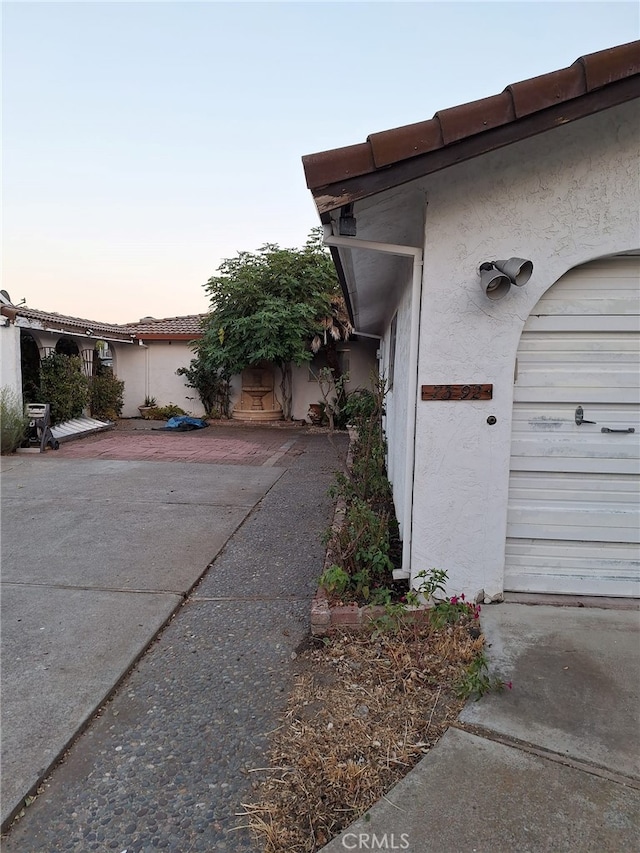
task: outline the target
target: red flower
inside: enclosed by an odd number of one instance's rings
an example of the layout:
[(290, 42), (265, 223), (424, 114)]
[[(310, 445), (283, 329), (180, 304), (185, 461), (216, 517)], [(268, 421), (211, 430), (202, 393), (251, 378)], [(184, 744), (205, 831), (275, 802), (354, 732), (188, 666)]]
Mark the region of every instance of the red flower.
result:
[(458, 596), (452, 596), (450, 599), (450, 603), (455, 605), (456, 604), (458, 603)]
[(511, 681), (510, 681), (506, 683), (506, 687), (511, 690), (513, 686)]

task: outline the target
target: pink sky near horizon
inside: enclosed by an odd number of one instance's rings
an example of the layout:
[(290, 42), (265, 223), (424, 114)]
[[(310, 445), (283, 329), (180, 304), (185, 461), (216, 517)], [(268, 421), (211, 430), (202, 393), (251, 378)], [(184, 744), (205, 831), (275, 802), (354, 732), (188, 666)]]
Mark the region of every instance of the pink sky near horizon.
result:
[(437, 110), (500, 92), (507, 84), (569, 65), (579, 56), (640, 37), (637, 3), (455, 3), (331, 2), (291, 3), (173, 3), (3, 3), (3, 285), (15, 303), (104, 322), (130, 323), (144, 316), (167, 317), (203, 312), (210, 306), (203, 286), (225, 257), (269, 243), (299, 247), (319, 221), (303, 176), (302, 155), (364, 141), (368, 133), (430, 118)]

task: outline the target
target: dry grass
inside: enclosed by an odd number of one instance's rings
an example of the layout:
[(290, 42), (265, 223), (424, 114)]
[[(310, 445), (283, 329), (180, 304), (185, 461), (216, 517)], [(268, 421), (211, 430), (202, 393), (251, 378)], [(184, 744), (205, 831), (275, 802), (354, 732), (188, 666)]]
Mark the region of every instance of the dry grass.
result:
[(295, 685), (281, 728), (274, 734), (270, 752), (271, 765), (263, 781), (254, 783), (256, 802), (244, 805), (253, 833), (264, 845), (264, 853), (313, 853), (351, 824), (398, 782), (437, 741), (462, 709), (463, 701), (456, 692), (456, 685), (468, 665), (482, 652), (484, 640), (471, 625), (459, 623), (437, 630), (428, 625), (417, 628), (405, 627), (401, 632), (367, 635), (339, 634), (324, 642), (313, 641), (298, 655)]

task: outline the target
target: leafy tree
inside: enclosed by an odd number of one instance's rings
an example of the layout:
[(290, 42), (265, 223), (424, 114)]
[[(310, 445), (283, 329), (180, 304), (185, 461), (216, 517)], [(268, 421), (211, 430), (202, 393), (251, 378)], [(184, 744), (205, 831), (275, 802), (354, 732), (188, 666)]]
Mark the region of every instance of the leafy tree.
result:
[[(305, 364), (320, 349), (335, 350), (337, 340), (347, 337), (351, 331), (332, 261), (321, 240), (321, 229), (313, 229), (303, 249), (284, 249), (274, 244), (267, 244), (254, 253), (240, 251), (236, 257), (223, 261), (216, 276), (211, 277), (205, 286), (211, 299), (211, 310), (204, 324), (204, 337), (193, 345), (197, 356), (191, 365), (191, 370), (204, 369), (217, 372), (220, 377), (227, 380), (247, 367), (265, 361), (275, 364), (281, 371), (281, 395), (284, 418), (291, 418), (292, 400), (291, 366)], [(328, 353), (327, 363), (337, 365), (337, 357), (330, 358)]]

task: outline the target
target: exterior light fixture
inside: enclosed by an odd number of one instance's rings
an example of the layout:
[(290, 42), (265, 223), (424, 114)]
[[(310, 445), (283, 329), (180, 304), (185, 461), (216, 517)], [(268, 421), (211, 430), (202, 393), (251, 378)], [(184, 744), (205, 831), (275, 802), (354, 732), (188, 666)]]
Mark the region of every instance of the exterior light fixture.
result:
[(478, 271), (481, 279), (480, 285), (487, 298), (496, 301), (506, 296), (511, 286), (523, 287), (529, 280), (533, 271), (533, 263), (529, 260), (514, 257), (507, 260), (498, 260), (490, 262), (483, 262), (480, 266)]
[(355, 237), (357, 232), (356, 223), (356, 219), (353, 213), (353, 204), (343, 205), (340, 212), (339, 227), (339, 235), (344, 236)]

